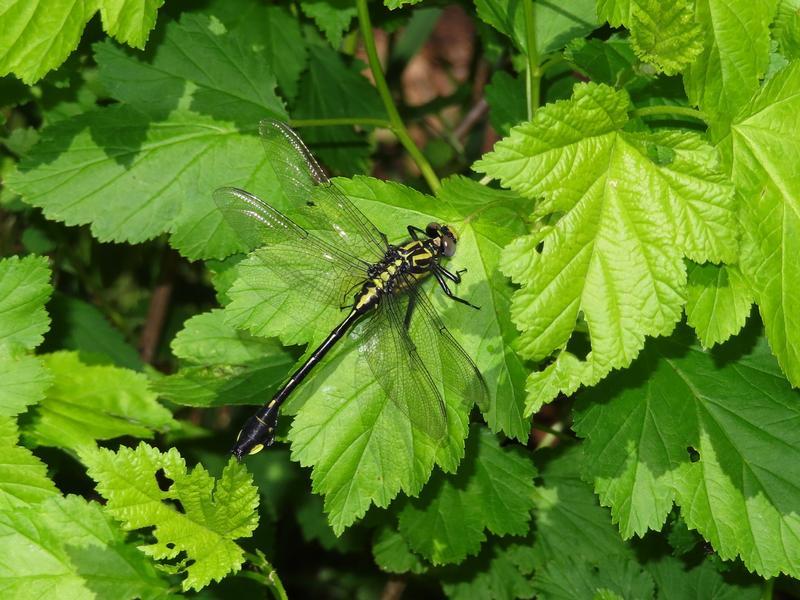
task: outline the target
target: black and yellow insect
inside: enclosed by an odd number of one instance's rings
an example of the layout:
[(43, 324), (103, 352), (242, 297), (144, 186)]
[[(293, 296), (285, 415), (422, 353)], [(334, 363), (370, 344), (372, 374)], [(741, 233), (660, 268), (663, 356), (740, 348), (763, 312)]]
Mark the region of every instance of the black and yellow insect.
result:
[(221, 188), (213, 195), (227, 222), (248, 247), (264, 246), (269, 270), (311, 304), (335, 305), (347, 314), (319, 346), (289, 378), (269, 402), (246, 421), (231, 452), (239, 459), (273, 444), (278, 412), (284, 401), (330, 351), (359, 321), (366, 320), (357, 333), (358, 350), (386, 395), (412, 422), (417, 430), (438, 441), (447, 433), (447, 415), (442, 393), (453, 394), (467, 406), (484, 403), (488, 398), (485, 382), (470, 358), (452, 337), (419, 287), (420, 281), (432, 275), (446, 295), (456, 301), (477, 308), (453, 294), (447, 282), (460, 283), (462, 271), (451, 273), (440, 262), (456, 254), (457, 236), (449, 226), (431, 222), (424, 230), (408, 225), (409, 241), (395, 246), (332, 184), (295, 133), (284, 123), (263, 120), (259, 131), (279, 184), (297, 222), (250, 193), (236, 188)]

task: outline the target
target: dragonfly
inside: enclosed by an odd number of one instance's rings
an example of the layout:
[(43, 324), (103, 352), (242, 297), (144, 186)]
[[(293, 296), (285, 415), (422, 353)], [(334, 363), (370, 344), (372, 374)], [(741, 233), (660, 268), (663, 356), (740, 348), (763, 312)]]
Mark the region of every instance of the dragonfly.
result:
[(294, 131), (284, 122), (265, 120), (259, 124), (259, 135), (293, 218), (253, 194), (239, 188), (225, 187), (214, 191), (214, 200), (229, 226), (248, 248), (261, 247), (266, 259), (264, 263), (275, 279), (303, 299), (296, 322), (313, 322), (321, 306), (334, 307), (344, 314), (340, 322), (282, 385), (271, 399), (245, 422), (231, 451), (238, 461), (274, 444), (279, 411), (284, 402), (348, 333), (358, 347), (358, 359), (365, 361), (382, 391), (418, 431), (438, 443), (446, 437), (448, 422), (444, 394), (452, 394), (457, 406), (485, 408), (488, 397), (487, 384), (475, 364), (447, 329), (420, 285), (431, 276), (449, 299), (473, 308), (479, 308), (454, 294), (449, 285), (460, 283), (464, 270), (452, 272), (441, 263), (455, 255), (458, 238), (454, 229), (445, 224), (431, 223), (423, 228), (407, 225), (408, 240), (395, 245), (365, 216), (329, 178)]

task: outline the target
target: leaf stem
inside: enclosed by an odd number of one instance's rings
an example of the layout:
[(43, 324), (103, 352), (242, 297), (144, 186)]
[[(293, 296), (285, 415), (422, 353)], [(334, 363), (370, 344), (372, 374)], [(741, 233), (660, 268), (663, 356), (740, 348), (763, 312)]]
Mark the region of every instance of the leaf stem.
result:
[(411, 138), (406, 127), (399, 114), (384, 76), (378, 55), (368, 9), (367, 0), (356, 0), (360, 28), (372, 75), (390, 121), (391, 127), (398, 139), (417, 165), (426, 181), (433, 192), (437, 192), (440, 186), (439, 180), (430, 164)]
[(774, 591), (775, 577), (766, 580), (764, 584), (761, 596), (762, 600), (772, 600)]
[(534, 114), (540, 103), (540, 87), (542, 75), (542, 71), (539, 64), (539, 57), (536, 45), (536, 28), (535, 13), (533, 4), (533, 0), (523, 0), (523, 4), (525, 27), (525, 31), (527, 50), (527, 71), (526, 75), (527, 85), (527, 104), (528, 120), (532, 119)]
[(702, 111), (688, 107), (665, 105), (659, 105), (657, 106), (649, 106), (636, 108), (631, 111), (631, 115), (635, 117), (660, 116), (665, 116), (678, 115), (692, 118), (707, 122), (707, 116)]
[(278, 600), (289, 600), (285, 589), (276, 571), (260, 551), (256, 550), (257, 554), (245, 552), (245, 559), (260, 570), (261, 575), (243, 570), (240, 575), (266, 584), (274, 597)]
[(392, 124), (388, 120), (375, 118), (361, 117), (345, 117), (341, 118), (300, 119), (291, 119), (289, 125), (294, 128), (325, 126), (356, 125), (371, 126), (385, 128), (391, 128)]

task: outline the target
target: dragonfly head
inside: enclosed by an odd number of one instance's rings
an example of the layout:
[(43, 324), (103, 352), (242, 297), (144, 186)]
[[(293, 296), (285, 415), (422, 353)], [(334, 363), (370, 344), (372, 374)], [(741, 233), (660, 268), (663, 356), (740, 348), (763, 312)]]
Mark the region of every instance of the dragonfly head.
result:
[(426, 233), (433, 241), (438, 248), (440, 253), (446, 257), (451, 257), (455, 254), (457, 242), (457, 237), (454, 231), (446, 225), (433, 222), (426, 227)]

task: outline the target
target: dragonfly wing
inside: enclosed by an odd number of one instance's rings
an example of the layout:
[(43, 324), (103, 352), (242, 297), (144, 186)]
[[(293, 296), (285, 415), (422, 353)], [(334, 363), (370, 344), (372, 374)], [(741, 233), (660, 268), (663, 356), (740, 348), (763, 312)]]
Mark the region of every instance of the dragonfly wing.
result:
[(408, 289), (408, 304), (411, 308), (411, 314), (404, 315), (403, 322), (418, 354), (436, 383), (441, 385), (449, 395), (461, 398), (467, 411), (475, 403), (484, 412), (488, 409), (489, 393), (485, 380), (470, 357), (447, 329), (424, 292), (412, 278), (407, 277), (406, 285)]
[(257, 267), (271, 272), (270, 285), (271, 296), (283, 302), (285, 298), (290, 297), (292, 306), (297, 312), (298, 321), (317, 318), (321, 305), (338, 309), (348, 300), (347, 293), (356, 289), (365, 276), (368, 265), (311, 234), (273, 207), (249, 192), (235, 188), (220, 188), (214, 192), (214, 199), (228, 224), (248, 248), (262, 247), (257, 254), (258, 262)]
[(372, 318), (366, 325), (359, 340), (358, 347), (375, 378), (391, 401), (404, 413), (418, 431), (423, 432), (437, 443), (447, 434), (447, 416), (444, 402), (438, 388), (403, 327), (400, 307), (393, 297), (386, 297), (376, 309)]
[(289, 201), (292, 213), (306, 228), (325, 240), (368, 262), (376, 262), (384, 256), (387, 244), (385, 236), (367, 218), (329, 179), (295, 132), (287, 124), (277, 121), (265, 120), (260, 123), (259, 131), (270, 163), (275, 172), (284, 194)]

